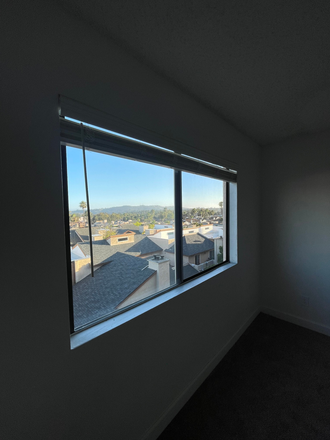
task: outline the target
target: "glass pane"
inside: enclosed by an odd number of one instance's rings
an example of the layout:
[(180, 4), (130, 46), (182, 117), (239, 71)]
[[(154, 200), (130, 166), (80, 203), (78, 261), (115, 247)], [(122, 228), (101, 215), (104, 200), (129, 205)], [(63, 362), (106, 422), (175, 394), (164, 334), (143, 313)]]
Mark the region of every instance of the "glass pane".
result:
[[(105, 316), (113, 314), (126, 307), (168, 288), (175, 283), (175, 273), (174, 269), (175, 253), (165, 256), (165, 250), (174, 247), (174, 172), (170, 169), (93, 151), (86, 151), (86, 157), (91, 217), (94, 277), (88, 274), (73, 285), (74, 328), (77, 329)], [(77, 246), (84, 255), (89, 255), (90, 244), (89, 239), (80, 241)]]
[(184, 172), (182, 174), (183, 238), (183, 279), (186, 279), (218, 264), (225, 260), (224, 250), (225, 248), (224, 224), (225, 214), (225, 182), (215, 179)]
[(83, 254), (78, 244), (82, 242), (89, 242), (89, 234), (87, 210), (84, 172), (83, 157), (82, 149), (70, 147), (66, 147), (67, 161), (69, 216), (70, 239), (71, 267), (72, 283), (73, 285), (91, 273), (90, 256), (90, 249)]

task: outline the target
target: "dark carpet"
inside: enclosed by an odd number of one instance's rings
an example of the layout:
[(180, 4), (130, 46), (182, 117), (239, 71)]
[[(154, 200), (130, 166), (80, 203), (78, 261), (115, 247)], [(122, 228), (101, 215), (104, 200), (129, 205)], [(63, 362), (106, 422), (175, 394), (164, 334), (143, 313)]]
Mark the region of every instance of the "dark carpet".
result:
[(164, 431), (157, 440), (199, 440), (268, 439), (295, 440), (330, 439), (330, 338), (326, 336), (283, 321), (264, 314), (260, 314)]

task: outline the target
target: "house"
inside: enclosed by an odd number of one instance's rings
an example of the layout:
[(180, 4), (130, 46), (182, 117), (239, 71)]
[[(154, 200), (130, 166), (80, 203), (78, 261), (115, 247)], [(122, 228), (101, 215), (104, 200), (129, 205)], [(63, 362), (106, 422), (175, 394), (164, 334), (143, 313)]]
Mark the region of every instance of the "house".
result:
[(101, 221), (97, 221), (92, 224), (92, 226), (97, 227), (102, 227), (106, 224), (107, 224), (108, 221), (106, 220), (99, 220)]
[(170, 275), (169, 260), (152, 258), (149, 260), (138, 258), (129, 254), (120, 252), (116, 252), (101, 262), (103, 263), (92, 278), (90, 274), (81, 281), (73, 286), (74, 310), (74, 321), (76, 328), (80, 327), (101, 318), (108, 314), (141, 300), (153, 294), (170, 286)]
[(167, 229), (171, 229), (173, 227), (171, 223), (171, 225), (165, 224), (156, 224), (154, 227), (154, 229), (159, 230)]
[[(210, 262), (214, 265), (214, 245), (213, 241), (212, 241), (198, 233), (199, 234), (184, 235), (182, 239), (183, 253), (183, 267), (189, 264), (197, 266), (199, 270), (203, 270), (205, 264)], [(175, 264), (175, 247), (173, 243), (169, 248), (165, 250), (165, 256), (170, 259), (170, 263), (173, 267)]]
[[(1, 315), (1, 393), (0, 438), (7, 440), (155, 439), (261, 311), (330, 335), (329, 206), (330, 171), (329, 62), (328, 52), (330, 25), (328, 2), (303, 2), (296, 0), (281, 2), (213, 2), (211, 8), (206, 1), (182, 2), (97, 2), (38, 0), (32, 2), (14, 0), (1, 8), (1, 116), (2, 178), (9, 190), (2, 192), (2, 208), (13, 215), (1, 238), (6, 255), (2, 262)], [(204, 282), (193, 281), (194, 286), (164, 303), (138, 316), (120, 325), (122, 314), (115, 318), (113, 329), (71, 351), (68, 286), (64, 218), (62, 171), (66, 162), (61, 160), (58, 109), (59, 93), (109, 116), (103, 122), (116, 121), (116, 131), (124, 131), (126, 121), (136, 126), (136, 138), (147, 129), (152, 143), (165, 139), (182, 154), (238, 170), (237, 215), (238, 263)], [(154, 183), (146, 177), (145, 188), (152, 193)], [(22, 235), (21, 212), (29, 235)], [(110, 187), (108, 196), (115, 198), (117, 187)], [(84, 181), (81, 177), (81, 199), (85, 200)], [(118, 175), (118, 187), (127, 178)]]
[(170, 244), (174, 242), (175, 238), (175, 229), (173, 228), (163, 228), (165, 229), (160, 229), (156, 230), (156, 229), (147, 231), (147, 234), (151, 241), (155, 243), (163, 249), (167, 249)]
[(162, 248), (142, 234), (136, 236), (133, 231), (127, 231), (123, 234), (111, 235), (108, 239), (93, 241), (93, 257), (94, 277), (91, 276), (91, 257), (90, 242), (86, 241), (78, 243), (71, 247), (71, 258), (74, 313), (75, 328), (83, 326), (117, 310), (151, 295), (170, 286), (176, 282), (170, 278), (169, 260), (164, 258)]
[[(151, 257), (155, 255), (163, 255), (163, 249), (144, 235), (136, 235), (130, 231), (128, 233), (124, 234), (110, 236), (108, 239), (97, 240), (92, 242), (93, 250), (93, 260), (94, 268), (110, 258), (115, 254), (122, 253), (143, 259)], [(88, 241), (80, 242), (71, 247), (71, 259), (73, 270), (75, 274), (74, 282), (78, 282), (87, 276), (91, 273), (90, 244), (89, 240)]]
[[(72, 229), (70, 229), (70, 242), (71, 246), (76, 244), (76, 243), (89, 241), (89, 228), (85, 227), (84, 228)], [(98, 227), (93, 227), (91, 228), (92, 234), (92, 241), (102, 240), (105, 232), (106, 231)]]
[(126, 232), (127, 231), (131, 231), (137, 234), (141, 234), (143, 231), (140, 230), (140, 226), (137, 226), (132, 223), (126, 222), (118, 222), (126, 226), (119, 228), (117, 228), (116, 231), (117, 234), (122, 234)]

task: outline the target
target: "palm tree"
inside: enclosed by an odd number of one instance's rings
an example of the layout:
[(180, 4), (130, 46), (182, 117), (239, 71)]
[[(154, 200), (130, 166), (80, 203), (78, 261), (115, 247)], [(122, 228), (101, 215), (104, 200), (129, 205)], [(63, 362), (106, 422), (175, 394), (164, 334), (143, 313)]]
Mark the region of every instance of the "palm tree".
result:
[(87, 205), (85, 201), (81, 201), (79, 205), (82, 210), (83, 208), (83, 216), (85, 216), (85, 210), (87, 207)]

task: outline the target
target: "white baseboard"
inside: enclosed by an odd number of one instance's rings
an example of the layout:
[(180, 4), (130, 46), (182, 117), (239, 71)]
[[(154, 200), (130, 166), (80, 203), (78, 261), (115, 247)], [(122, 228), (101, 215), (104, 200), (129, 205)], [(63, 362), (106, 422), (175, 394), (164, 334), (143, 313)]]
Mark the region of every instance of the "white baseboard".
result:
[(233, 346), (258, 315), (261, 311), (261, 308), (257, 308), (230, 339), (217, 355), (213, 357), (210, 361), (204, 368), (188, 385), (172, 402), (164, 411), (156, 421), (145, 431), (140, 440), (156, 440), (161, 433), (185, 404), (194, 393), (200, 386), (226, 354)]
[(261, 312), (275, 317), (311, 330), (330, 336), (330, 327), (320, 324), (316, 322), (283, 312), (263, 306), (261, 308)]

